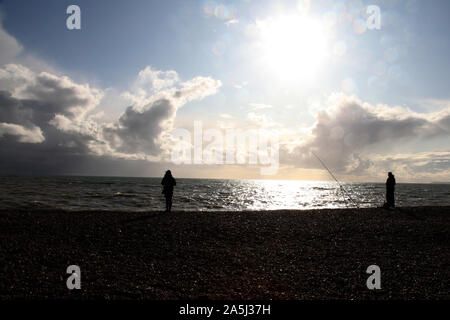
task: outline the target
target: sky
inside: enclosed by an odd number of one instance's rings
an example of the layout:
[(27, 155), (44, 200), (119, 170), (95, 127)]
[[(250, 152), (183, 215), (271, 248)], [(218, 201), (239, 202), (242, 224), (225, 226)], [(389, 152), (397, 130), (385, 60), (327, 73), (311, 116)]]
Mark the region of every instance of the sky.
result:
[[(168, 168), (178, 177), (256, 179), (331, 180), (319, 159), (343, 181), (384, 181), (387, 171), (393, 171), (399, 182), (450, 182), (450, 71), (449, 1), (392, 0), (388, 1), (264, 0), (188, 0), (152, 1), (86, 0), (74, 1), (52, 0), (2, 0), (0, 7), (0, 174), (159, 176)], [(65, 11), (71, 4), (80, 7), (80, 29), (68, 29), (66, 21), (73, 15)], [(369, 5), (379, 9), (379, 16), (368, 10)]]

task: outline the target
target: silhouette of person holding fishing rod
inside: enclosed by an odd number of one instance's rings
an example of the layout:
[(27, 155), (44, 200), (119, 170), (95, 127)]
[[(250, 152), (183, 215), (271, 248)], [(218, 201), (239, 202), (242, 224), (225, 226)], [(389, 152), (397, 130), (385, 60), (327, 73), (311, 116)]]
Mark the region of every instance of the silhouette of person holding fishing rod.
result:
[(393, 176), (392, 172), (388, 172), (388, 177), (386, 181), (386, 207), (388, 208), (392, 207), (393, 209), (395, 206), (395, 199), (394, 195), (396, 182), (395, 179), (394, 174)]
[(176, 186), (176, 181), (173, 177), (170, 170), (167, 170), (163, 179), (162, 180), (161, 185), (162, 183), (163, 187), (162, 193), (164, 194), (166, 202), (166, 208), (165, 212), (171, 212), (174, 186)]

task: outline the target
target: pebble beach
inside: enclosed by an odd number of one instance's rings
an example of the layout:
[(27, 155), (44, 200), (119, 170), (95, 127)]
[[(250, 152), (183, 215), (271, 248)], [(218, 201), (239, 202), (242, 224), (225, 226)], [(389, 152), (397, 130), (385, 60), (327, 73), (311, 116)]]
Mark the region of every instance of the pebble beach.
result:
[[(226, 212), (135, 212), (38, 210), (32, 211), (0, 210), (0, 300), (26, 299), (95, 299), (194, 300), (199, 299), (222, 300), (321, 300), (450, 299), (450, 222), (449, 207), (404, 207), (389, 211), (381, 208)], [(381, 290), (369, 290), (366, 285), (367, 267), (375, 264), (381, 269)], [(69, 290), (65, 284), (69, 275), (65, 271), (70, 264), (80, 266), (81, 290)]]

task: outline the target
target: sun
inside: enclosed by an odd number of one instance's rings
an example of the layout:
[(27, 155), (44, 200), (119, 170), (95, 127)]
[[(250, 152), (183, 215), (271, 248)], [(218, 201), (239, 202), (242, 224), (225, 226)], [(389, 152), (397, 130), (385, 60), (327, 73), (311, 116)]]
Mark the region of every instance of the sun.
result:
[(261, 57), (264, 64), (278, 75), (280, 79), (305, 81), (312, 80), (317, 74), (326, 56), (327, 50), (326, 32), (322, 24), (319, 20), (315, 20), (305, 15), (281, 16), (275, 19), (267, 19), (256, 23), (260, 32), (261, 48)]

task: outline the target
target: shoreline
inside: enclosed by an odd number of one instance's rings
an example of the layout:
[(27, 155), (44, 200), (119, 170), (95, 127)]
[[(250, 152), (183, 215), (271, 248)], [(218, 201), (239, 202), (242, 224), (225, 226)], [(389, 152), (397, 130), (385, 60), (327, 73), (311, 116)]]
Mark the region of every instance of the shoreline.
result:
[[(0, 210), (0, 259), (3, 270), (0, 274), (0, 299), (111, 299), (192, 300), (200, 299), (223, 300), (252, 300), (256, 299), (293, 300), (353, 299), (360, 300), (385, 299), (450, 299), (450, 219), (448, 206), (434, 207), (407, 207), (390, 210), (378, 208), (241, 211), (175, 211), (169, 214), (157, 212), (31, 210)], [(66, 268), (70, 265), (79, 265), (81, 270), (81, 290), (68, 290), (66, 286)], [(366, 288), (367, 266), (377, 264), (381, 270), (381, 290), (370, 290)]]

